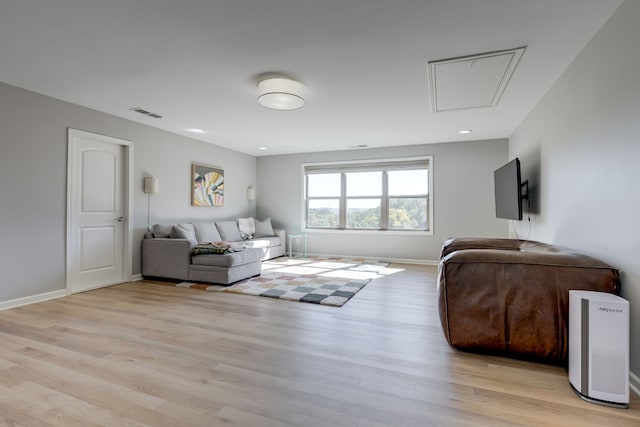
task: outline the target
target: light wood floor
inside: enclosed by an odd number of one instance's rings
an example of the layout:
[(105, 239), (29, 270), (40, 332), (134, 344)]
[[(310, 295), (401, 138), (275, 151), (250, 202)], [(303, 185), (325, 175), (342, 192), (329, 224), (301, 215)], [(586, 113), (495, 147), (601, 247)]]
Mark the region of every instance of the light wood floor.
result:
[(0, 425), (30, 426), (360, 426), (510, 426), (523, 425), (640, 426), (640, 398), (633, 395), (630, 410), (614, 409), (582, 402), (570, 389), (565, 369), (503, 358), (470, 354), (452, 350), (443, 339), (436, 310), (435, 267), (393, 266), (398, 271), (372, 282), (342, 308), (330, 307), (251, 296), (181, 288), (150, 282), (130, 283), (0, 312)]

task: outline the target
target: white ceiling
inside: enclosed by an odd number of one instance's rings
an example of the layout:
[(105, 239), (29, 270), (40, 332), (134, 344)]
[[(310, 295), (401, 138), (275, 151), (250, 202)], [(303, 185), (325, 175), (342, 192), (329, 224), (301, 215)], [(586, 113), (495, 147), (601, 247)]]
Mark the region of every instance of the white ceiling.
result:
[[(257, 156), (289, 153), (348, 149), (360, 145), (376, 147), (508, 137), (623, 0), (173, 0), (0, 0), (0, 81), (179, 134)], [(427, 61), (513, 48), (528, 46), (497, 107), (433, 113), (430, 103)], [(298, 111), (273, 111), (261, 106), (256, 102), (258, 78), (268, 73), (280, 73), (297, 79), (308, 87), (306, 105)], [(136, 106), (164, 116), (158, 120), (129, 110)], [(188, 127), (206, 131), (200, 135), (187, 132)], [(458, 134), (461, 129), (473, 129), (470, 135)]]

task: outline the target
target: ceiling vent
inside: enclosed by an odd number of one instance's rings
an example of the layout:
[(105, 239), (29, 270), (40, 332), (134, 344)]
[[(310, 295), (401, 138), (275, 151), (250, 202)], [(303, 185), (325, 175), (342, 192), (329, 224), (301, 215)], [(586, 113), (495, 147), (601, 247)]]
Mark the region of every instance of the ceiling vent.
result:
[(526, 47), (520, 48), (428, 62), (432, 108), (434, 112), (438, 112), (496, 106), (510, 79)]
[(163, 117), (159, 115), (143, 109), (139, 107), (137, 107), (129, 109), (138, 113), (143, 114), (156, 119), (162, 118)]

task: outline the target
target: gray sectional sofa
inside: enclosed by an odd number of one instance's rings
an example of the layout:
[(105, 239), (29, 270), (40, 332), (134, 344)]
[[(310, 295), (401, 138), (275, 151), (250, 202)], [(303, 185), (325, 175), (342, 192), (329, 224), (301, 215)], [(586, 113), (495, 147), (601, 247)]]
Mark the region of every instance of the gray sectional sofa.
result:
[[(284, 230), (272, 228), (270, 220), (256, 221), (251, 220), (256, 228), (241, 231), (236, 220), (217, 221), (205, 221), (167, 225), (154, 225), (152, 231), (146, 234), (142, 242), (142, 275), (146, 278), (160, 278), (223, 284), (230, 284), (261, 273), (261, 261), (285, 255), (286, 235)], [(197, 249), (209, 246), (210, 242), (226, 242), (230, 249), (224, 253), (198, 253)]]

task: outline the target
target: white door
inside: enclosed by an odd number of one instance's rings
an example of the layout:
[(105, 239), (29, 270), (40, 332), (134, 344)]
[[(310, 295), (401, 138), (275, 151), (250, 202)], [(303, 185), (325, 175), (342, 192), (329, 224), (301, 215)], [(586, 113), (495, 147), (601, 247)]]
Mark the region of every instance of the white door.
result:
[(129, 143), (118, 139), (76, 130), (69, 129), (68, 213), (67, 250), (67, 290), (69, 294), (88, 290), (123, 282), (125, 278), (124, 273), (125, 239), (125, 170), (124, 166), (125, 148)]

